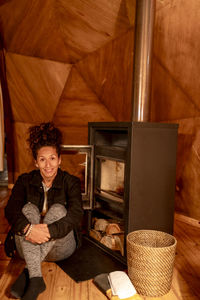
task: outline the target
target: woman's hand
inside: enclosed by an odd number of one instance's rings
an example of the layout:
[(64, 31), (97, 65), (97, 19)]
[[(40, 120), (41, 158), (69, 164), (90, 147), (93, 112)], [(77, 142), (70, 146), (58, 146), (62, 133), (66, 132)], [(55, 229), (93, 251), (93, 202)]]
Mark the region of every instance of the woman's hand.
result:
[(50, 235), (47, 224), (34, 224), (33, 226), (32, 224), (32, 229), (29, 235), (25, 237), (26, 240), (31, 242), (35, 244), (40, 244), (44, 243), (48, 241), (50, 237)]

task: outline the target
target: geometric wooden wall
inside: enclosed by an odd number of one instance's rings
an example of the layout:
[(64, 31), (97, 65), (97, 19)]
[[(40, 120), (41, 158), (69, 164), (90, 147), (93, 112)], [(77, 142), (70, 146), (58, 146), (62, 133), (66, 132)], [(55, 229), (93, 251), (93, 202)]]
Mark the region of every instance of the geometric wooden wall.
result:
[(156, 19), (154, 31), (154, 52), (152, 76), (151, 121), (174, 122), (179, 123), (177, 162), (176, 203), (176, 210), (190, 217), (200, 220), (200, 203), (199, 199), (200, 191), (200, 103), (199, 95), (200, 59), (200, 41), (199, 37), (200, 27), (200, 2), (195, 0), (188, 1), (175, 0), (156, 1)]
[[(7, 77), (12, 113), (12, 121), (15, 139), (12, 143), (15, 161), (15, 179), (19, 174), (32, 168), (33, 164), (30, 154), (27, 149), (26, 138), (27, 129), (30, 125), (45, 121), (53, 120), (62, 131), (64, 136), (64, 144), (87, 144), (87, 122), (92, 121), (130, 121), (132, 108), (131, 92), (132, 87), (135, 11), (136, 0), (75, 0), (71, 1), (61, 0), (5, 0), (0, 2), (0, 32), (5, 52)], [(200, 188), (200, 111), (199, 88), (200, 52), (200, 41), (199, 37), (200, 27), (200, 2), (195, 0), (157, 0), (154, 33), (154, 42), (152, 80), (151, 111), (151, 121), (160, 122), (179, 122), (176, 195), (176, 209), (186, 215), (200, 220), (200, 206), (199, 202)]]
[(135, 10), (135, 0), (101, 0), (97, 1), (89, 0), (75, 0), (71, 1), (59, 0), (34, 1), (26, 0), (5, 0), (0, 3), (0, 31), (5, 51), (6, 73), (11, 105), (12, 117), (14, 132), (13, 150), (15, 154), (14, 173), (15, 180), (19, 174), (33, 168), (33, 162), (26, 143), (26, 132), (30, 125), (46, 121), (53, 121), (62, 130), (65, 144), (87, 144), (88, 121), (130, 121), (132, 106), (131, 94), (132, 86)]

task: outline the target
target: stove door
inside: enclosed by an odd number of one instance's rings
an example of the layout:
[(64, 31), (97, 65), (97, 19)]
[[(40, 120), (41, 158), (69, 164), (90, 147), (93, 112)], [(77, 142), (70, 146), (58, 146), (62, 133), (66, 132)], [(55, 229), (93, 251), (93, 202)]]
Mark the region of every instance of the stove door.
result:
[(65, 170), (71, 174), (80, 178), (83, 204), (83, 208), (86, 209), (91, 209), (92, 207), (93, 195), (93, 146), (91, 145), (62, 145), (61, 148), (62, 161), (61, 164), (63, 170)]

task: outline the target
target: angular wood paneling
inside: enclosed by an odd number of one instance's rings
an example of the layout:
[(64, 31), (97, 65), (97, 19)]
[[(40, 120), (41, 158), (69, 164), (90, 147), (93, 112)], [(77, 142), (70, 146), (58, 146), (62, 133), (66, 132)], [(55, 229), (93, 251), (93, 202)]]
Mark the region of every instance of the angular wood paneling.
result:
[(198, 118), (194, 118), (178, 120), (179, 124), (178, 148), (177, 155), (177, 172), (176, 195), (176, 210), (190, 217), (200, 220), (200, 208), (199, 204), (200, 186), (200, 180), (199, 182), (200, 174), (200, 117)]
[(7, 78), (13, 116), (11, 118), (13, 123), (15, 136), (14, 146), (15, 166), (15, 180), (17, 175), (28, 170), (33, 166), (31, 155), (25, 154), (26, 160), (22, 154), (26, 151), (25, 134), (28, 126), (51, 120), (62, 130), (65, 144), (87, 144), (88, 126), (88, 121), (130, 121), (132, 101), (131, 96), (133, 61), (133, 50), (135, 15), (136, 0), (102, 0), (98, 1), (88, 0), (75, 0), (71, 1), (57, 0), (19, 0), (16, 7), (16, 0), (4, 1), (0, 5), (0, 32), (3, 38), (3, 45), (6, 51), (6, 58)]
[(13, 115), (13, 119), (16, 121), (30, 122), (42, 122), (51, 120), (54, 113), (71, 68), (71, 65), (45, 60), (9, 53), (7, 51), (6, 55), (7, 77)]
[(54, 121), (55, 125), (62, 131), (63, 137), (63, 144), (70, 145), (87, 145), (88, 143), (88, 126), (79, 126), (81, 127), (75, 126), (61, 126), (56, 123), (56, 121)]
[(157, 0), (158, 6), (156, 12), (156, 16), (154, 40), (154, 51), (155, 55), (161, 62), (169, 72), (172, 78), (177, 82), (179, 87), (187, 94), (191, 102), (198, 108), (200, 116), (199, 86), (199, 79), (200, 61), (199, 57), (200, 49), (200, 41), (199, 37), (200, 27), (200, 2), (195, 0), (188, 1), (176, 0), (170, 0), (159, 1)]
[(132, 90), (133, 55), (134, 34), (133, 30), (130, 30), (118, 39), (114, 40), (90, 55), (76, 64), (77, 68), (88, 85), (96, 94), (102, 102), (109, 110), (117, 121), (130, 121), (131, 118), (132, 102), (131, 96)]
[(87, 54), (99, 48), (104, 44), (127, 30), (133, 23), (131, 19), (135, 15), (131, 12), (134, 5), (130, 4), (130, 0), (103, 0), (99, 1), (87, 0), (76, 0), (72, 1), (58, 0), (48, 0), (44, 1), (36, 0), (18, 0), (16, 5), (16, 0), (10, 0), (0, 7), (0, 18), (2, 26), (2, 31), (5, 44), (6, 50), (17, 53), (61, 61), (69, 63), (73, 63), (80, 59)]
[(28, 128), (34, 124), (19, 122), (14, 122), (14, 135), (15, 139), (14, 141), (15, 161), (14, 180), (16, 180), (18, 176), (22, 173), (31, 171), (35, 166), (31, 151), (29, 148), (27, 141), (26, 141), (28, 137)]
[(131, 24), (133, 27), (135, 23), (136, 9), (136, 0), (126, 0), (126, 8), (130, 24)]
[(79, 53), (85, 54), (94, 51), (110, 40), (112, 38), (119, 35), (130, 27), (130, 23), (127, 14), (126, 5), (125, 1), (119, 0), (111, 0), (109, 1), (105, 0), (97, 1), (89, 0), (85, 1), (75, 0), (69, 2), (64, 0), (57, 0), (55, 3), (55, 7), (59, 23), (60, 21), (60, 27), (65, 43), (74, 49)]
[(7, 51), (14, 52), (20, 54), (62, 61), (69, 63), (73, 62), (81, 56), (72, 49), (71, 49), (65, 44), (59, 27), (57, 14), (55, 14), (54, 1), (48, 0), (44, 1), (36, 0), (18, 0), (16, 5), (16, 0), (11, 0), (9, 1), (5, 1), (5, 4), (0, 7), (1, 32), (4, 40), (4, 46)]
[(191, 100), (186, 90), (183, 90), (179, 83), (175, 80), (166, 68), (162, 65), (160, 63), (157, 59), (154, 59), (152, 71), (153, 76), (152, 81), (152, 89), (151, 112), (151, 120), (156, 122), (157, 121), (173, 120), (185, 118), (198, 116), (200, 115), (198, 107)]
[(183, 214), (192, 218), (200, 219), (200, 215), (199, 194), (200, 190), (199, 179), (199, 170), (200, 164), (199, 157), (199, 150), (198, 146), (200, 142), (198, 133), (199, 129), (200, 108), (199, 93), (199, 81), (200, 59), (199, 60), (200, 46), (199, 34), (200, 26), (200, 2), (193, 0), (189, 1), (173, 0), (156, 0), (156, 7), (154, 37), (154, 61), (152, 73), (151, 121), (167, 121), (179, 123), (178, 147), (177, 158), (177, 179), (175, 209)]
[(64, 90), (55, 114), (53, 120), (56, 124), (61, 125), (69, 125), (74, 127), (79, 126), (87, 126), (88, 122), (99, 121), (114, 121), (113, 117), (107, 109), (98, 99), (96, 95), (87, 85), (83, 79), (77, 71), (75, 67), (71, 72), (66, 86)]

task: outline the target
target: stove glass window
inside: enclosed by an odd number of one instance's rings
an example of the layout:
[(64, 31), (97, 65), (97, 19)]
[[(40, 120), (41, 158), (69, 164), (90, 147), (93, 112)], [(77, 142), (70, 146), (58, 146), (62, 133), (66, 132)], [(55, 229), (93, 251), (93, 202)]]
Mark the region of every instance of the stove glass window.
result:
[(115, 160), (98, 157), (98, 164), (99, 176), (97, 175), (98, 179), (97, 180), (97, 192), (103, 196), (112, 200), (115, 201), (123, 202), (124, 192), (124, 172), (125, 166), (124, 162)]

